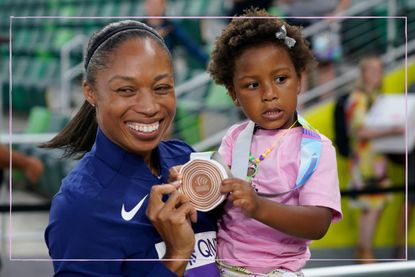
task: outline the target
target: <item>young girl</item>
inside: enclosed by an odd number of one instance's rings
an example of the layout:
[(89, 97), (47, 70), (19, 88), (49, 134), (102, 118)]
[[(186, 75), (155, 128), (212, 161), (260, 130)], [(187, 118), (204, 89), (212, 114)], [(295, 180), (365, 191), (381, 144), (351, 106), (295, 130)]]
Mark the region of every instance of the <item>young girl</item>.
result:
[(323, 238), (331, 222), (341, 219), (340, 195), (338, 184), (335, 150), (329, 139), (313, 130), (296, 112), (297, 98), (301, 88), (301, 73), (315, 60), (299, 29), (271, 16), (265, 12), (251, 9), (242, 18), (234, 18), (217, 39), (208, 70), (216, 82), (225, 86), (236, 105), (240, 107), (249, 120), (244, 123), (233, 125), (223, 139), (219, 151), (231, 167), (234, 178), (224, 179), (221, 192), (229, 194), (224, 213), (219, 225), (218, 238), (218, 263), (223, 276), (287, 276), (291, 275), (302, 276), (301, 269), (310, 257), (308, 246), (311, 240)]

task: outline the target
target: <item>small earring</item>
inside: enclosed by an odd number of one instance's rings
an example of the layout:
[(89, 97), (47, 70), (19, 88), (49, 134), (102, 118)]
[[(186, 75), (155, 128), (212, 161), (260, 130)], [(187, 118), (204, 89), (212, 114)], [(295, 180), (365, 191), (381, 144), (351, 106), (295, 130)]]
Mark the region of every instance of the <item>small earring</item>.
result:
[(238, 99), (234, 99), (233, 101), (235, 105), (239, 105), (239, 103)]
[(93, 103), (91, 103), (91, 105), (94, 109), (95, 108), (95, 104)]

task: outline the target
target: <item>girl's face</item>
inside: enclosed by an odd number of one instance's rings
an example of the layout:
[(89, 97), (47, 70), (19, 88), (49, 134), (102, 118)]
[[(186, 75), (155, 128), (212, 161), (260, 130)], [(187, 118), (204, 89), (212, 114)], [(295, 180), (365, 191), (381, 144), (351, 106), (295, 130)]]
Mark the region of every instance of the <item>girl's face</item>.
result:
[(108, 60), (107, 67), (96, 74), (96, 84), (93, 89), (89, 84), (84, 83), (84, 93), (88, 101), (96, 106), (97, 120), (101, 129), (109, 139), (127, 151), (141, 155), (145, 158), (149, 158), (153, 149), (157, 146), (169, 128), (174, 117), (176, 108), (172, 62), (166, 51), (151, 38), (135, 38), (121, 43), (112, 53)]
[(267, 44), (253, 48), (250, 48), (244, 51), (235, 61), (235, 70), (233, 78), (233, 87), (229, 92), (241, 107), (245, 115), (261, 127), (267, 129), (287, 128), (291, 126), (295, 119), (295, 114), (297, 103), (297, 97), (301, 88), (301, 79), (297, 73), (288, 53), (284, 48), (276, 46), (272, 44)]

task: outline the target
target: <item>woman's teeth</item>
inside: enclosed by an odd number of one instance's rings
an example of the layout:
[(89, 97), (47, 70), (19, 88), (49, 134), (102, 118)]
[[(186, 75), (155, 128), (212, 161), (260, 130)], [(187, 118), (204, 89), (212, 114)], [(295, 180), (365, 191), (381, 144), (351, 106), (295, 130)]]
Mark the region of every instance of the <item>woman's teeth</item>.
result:
[(144, 133), (148, 133), (153, 132), (159, 128), (159, 122), (156, 122), (151, 124), (133, 123), (127, 123), (127, 126), (132, 129), (136, 131), (142, 132)]

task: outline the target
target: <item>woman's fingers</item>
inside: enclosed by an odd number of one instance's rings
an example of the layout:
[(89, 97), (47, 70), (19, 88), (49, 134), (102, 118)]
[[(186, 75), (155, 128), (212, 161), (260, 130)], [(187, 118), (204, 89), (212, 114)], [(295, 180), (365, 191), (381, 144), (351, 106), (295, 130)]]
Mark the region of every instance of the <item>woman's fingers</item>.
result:
[(178, 165), (180, 166), (174, 166), (170, 168), (169, 173), (169, 179), (168, 177), (169, 182), (172, 182), (176, 180), (181, 180), (182, 178), (181, 173), (180, 175), (180, 170), (182, 166), (183, 165)]
[(173, 181), (169, 184), (175, 187), (177, 190), (182, 184), (182, 180), (177, 180)]
[(152, 199), (153, 198), (161, 201), (162, 197), (167, 194), (169, 194), (177, 190), (176, 186), (172, 184), (164, 184), (160, 185), (156, 185), (152, 186), (150, 194), (150, 199)]
[[(162, 220), (167, 220), (173, 215), (177, 217), (189, 217), (194, 223), (197, 219), (197, 214), (195, 210), (192, 206), (188, 197), (185, 195), (177, 191), (177, 187), (180, 186), (180, 182), (174, 182), (169, 184), (153, 186), (152, 190), (151, 190), (149, 203), (147, 211), (147, 215), (153, 222), (156, 218)], [(164, 195), (169, 195), (167, 201), (163, 202), (162, 199)], [(177, 213), (177, 211), (182, 211), (181, 213)], [(180, 209), (183, 205), (184, 208)]]
[(175, 214), (178, 219), (178, 220), (182, 220), (182, 216), (184, 215), (186, 220), (189, 219), (190, 219), (191, 222), (196, 222), (197, 220), (197, 212), (196, 210), (190, 202), (185, 202), (187, 203), (182, 204), (176, 209), (176, 213)]
[[(166, 211), (170, 211), (175, 209), (179, 212), (175, 214), (180, 216), (184, 214), (188, 218), (193, 222), (197, 222), (197, 213), (195, 209), (191, 203), (189, 197), (184, 194), (177, 192), (179, 191), (175, 191), (170, 194), (168, 199), (165, 204), (165, 209)], [(181, 186), (181, 182), (182, 181), (178, 180), (170, 184), (177, 188)]]
[(190, 199), (185, 195), (181, 193), (180, 193), (176, 190), (170, 194), (169, 197), (165, 203), (164, 208), (167, 212), (168, 211), (174, 210), (178, 208), (182, 205), (188, 203), (190, 203)]
[(149, 201), (146, 212), (148, 217), (151, 221), (153, 221), (159, 216), (160, 210), (164, 207), (164, 203), (162, 200), (163, 196), (175, 192), (177, 192), (177, 188), (174, 185), (170, 184), (165, 184), (161, 185), (156, 185), (152, 186), (149, 197)]
[(157, 202), (159, 203), (163, 202), (162, 199), (164, 195), (167, 195), (177, 191), (181, 184), (181, 181), (178, 180), (168, 184), (156, 185), (152, 186), (150, 193), (150, 200), (153, 199)]

